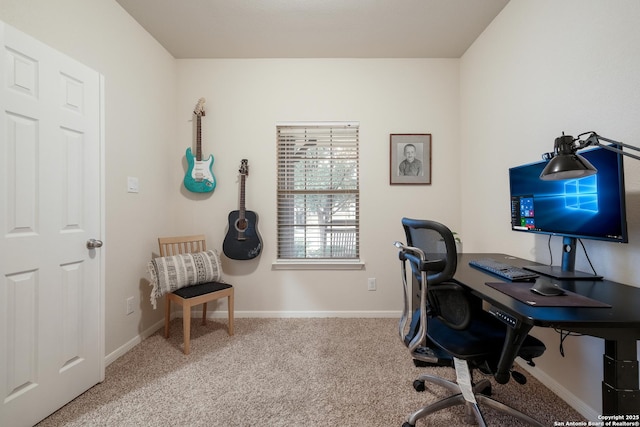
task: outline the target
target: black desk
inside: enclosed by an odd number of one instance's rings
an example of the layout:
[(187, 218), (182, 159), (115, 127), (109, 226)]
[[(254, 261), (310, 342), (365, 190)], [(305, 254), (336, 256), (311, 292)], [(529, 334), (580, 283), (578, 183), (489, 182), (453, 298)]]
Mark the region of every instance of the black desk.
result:
[[(487, 282), (503, 282), (501, 278), (469, 266), (468, 262), (473, 259), (490, 258), (512, 265), (521, 267), (537, 263), (503, 254), (459, 254), (455, 280), (468, 288), (477, 296), (491, 305), (490, 311), (511, 326), (508, 331), (508, 340), (503, 351), (503, 359), (509, 360), (510, 353), (516, 352), (521, 342), (533, 326), (551, 327), (605, 339), (605, 352), (603, 357), (604, 371), (602, 386), (602, 399), (603, 415), (636, 414), (640, 412), (640, 393), (638, 375), (638, 359), (636, 342), (640, 337), (640, 289), (630, 286), (606, 280), (594, 281), (561, 281), (543, 276), (536, 280), (551, 280), (565, 289), (611, 305), (611, 308), (543, 307), (530, 306), (486, 285)], [(507, 375), (508, 366), (501, 366), (504, 371), (502, 375)]]

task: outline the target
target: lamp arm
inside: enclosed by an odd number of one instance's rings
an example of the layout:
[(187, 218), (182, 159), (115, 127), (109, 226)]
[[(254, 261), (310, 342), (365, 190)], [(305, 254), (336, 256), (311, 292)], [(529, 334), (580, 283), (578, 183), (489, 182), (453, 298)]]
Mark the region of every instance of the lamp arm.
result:
[[(606, 138), (601, 136), (594, 132), (587, 132), (579, 135), (577, 139), (580, 143), (578, 149), (584, 148), (588, 146), (599, 146), (610, 151), (613, 151), (620, 154), (631, 157), (637, 160), (640, 160), (640, 156), (608, 145), (604, 145), (599, 141), (604, 141), (610, 143), (637, 151), (640, 151), (640, 148), (624, 143)], [(590, 134), (588, 138), (585, 140), (580, 139), (580, 136)]]

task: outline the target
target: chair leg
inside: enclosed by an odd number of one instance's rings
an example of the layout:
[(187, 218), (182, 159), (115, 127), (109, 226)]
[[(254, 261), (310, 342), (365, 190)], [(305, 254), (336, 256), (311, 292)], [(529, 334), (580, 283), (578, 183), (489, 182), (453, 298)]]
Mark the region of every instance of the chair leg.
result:
[(228, 297), (228, 333), (230, 336), (234, 335), (234, 295), (232, 292)]
[(510, 415), (532, 426), (537, 427), (543, 427), (543, 424), (542, 424), (533, 418), (519, 411), (493, 399), (489, 397), (482, 395), (476, 395), (477, 400), (481, 403), (486, 405), (496, 410)]
[(207, 303), (205, 302), (203, 303), (202, 316), (202, 325), (206, 325), (206, 321)]
[(166, 296), (165, 299), (165, 338), (169, 338), (170, 320), (171, 308), (170, 310), (171, 304), (171, 302), (168, 296)]
[(465, 422), (468, 424), (476, 424), (480, 427), (486, 427), (486, 422), (482, 413), (477, 403), (473, 402), (466, 401), (465, 406), (466, 404), (465, 411)]
[(456, 383), (445, 379), (441, 377), (436, 376), (429, 374), (421, 374), (416, 381), (420, 381), (424, 383), (428, 382), (433, 384), (438, 385), (446, 389), (452, 393), (460, 393), (460, 386)]
[(408, 417), (407, 424), (411, 426), (415, 426), (416, 422), (420, 419), (424, 418), (430, 414), (434, 413), (440, 410), (459, 405), (464, 404), (465, 400), (462, 394), (456, 394), (440, 400), (424, 407), (418, 410), (412, 414)]
[(185, 302), (183, 305), (183, 324), (184, 346), (184, 354), (187, 355), (190, 353), (190, 336), (191, 314), (191, 306)]

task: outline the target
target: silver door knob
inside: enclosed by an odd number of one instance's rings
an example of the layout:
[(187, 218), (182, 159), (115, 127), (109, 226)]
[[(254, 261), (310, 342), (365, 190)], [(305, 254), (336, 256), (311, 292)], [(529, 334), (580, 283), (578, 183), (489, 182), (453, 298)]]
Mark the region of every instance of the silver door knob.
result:
[(101, 240), (93, 239), (89, 239), (86, 244), (86, 247), (89, 249), (99, 248), (102, 247), (103, 243)]

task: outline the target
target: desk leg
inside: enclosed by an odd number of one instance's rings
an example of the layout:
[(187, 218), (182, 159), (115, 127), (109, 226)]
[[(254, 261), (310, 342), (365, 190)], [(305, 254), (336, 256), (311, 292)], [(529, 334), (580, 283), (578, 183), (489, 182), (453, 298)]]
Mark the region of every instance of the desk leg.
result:
[(605, 340), (605, 353), (603, 357), (604, 369), (602, 388), (602, 395), (603, 415), (638, 414), (640, 406), (640, 393), (638, 377), (639, 373), (637, 355), (636, 340)]
[(522, 345), (527, 337), (529, 332), (532, 328), (532, 325), (519, 324), (517, 328), (507, 327), (505, 342), (503, 346), (501, 356), (494, 376), (497, 382), (501, 384), (506, 384), (509, 380), (511, 376), (511, 370)]

